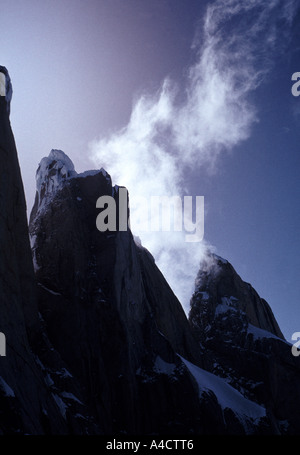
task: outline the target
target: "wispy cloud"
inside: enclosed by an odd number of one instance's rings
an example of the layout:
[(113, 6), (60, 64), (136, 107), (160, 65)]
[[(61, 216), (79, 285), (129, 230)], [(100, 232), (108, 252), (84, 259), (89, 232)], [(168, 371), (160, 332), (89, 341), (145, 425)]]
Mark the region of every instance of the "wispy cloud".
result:
[(199, 263), (206, 250), (206, 243), (185, 244), (183, 233), (138, 232), (141, 224), (150, 214), (138, 200), (140, 196), (150, 199), (154, 195), (182, 195), (188, 191), (187, 172), (194, 172), (202, 166), (213, 169), (220, 154), (231, 149), (250, 136), (253, 124), (258, 120), (256, 110), (250, 99), (250, 94), (264, 81), (272, 66), (275, 51), (279, 52), (287, 38), (296, 9), (296, 1), (292, 0), (216, 0), (208, 6), (204, 18), (196, 34), (192, 49), (195, 55), (195, 64), (189, 68), (183, 86), (166, 78), (157, 94), (143, 94), (134, 104), (129, 122), (124, 128), (105, 138), (94, 141), (91, 145), (91, 154), (97, 165), (105, 167), (115, 182), (128, 188), (133, 209), (131, 217), (133, 232), (141, 237), (143, 243), (151, 252), (177, 295), (184, 305), (188, 305)]

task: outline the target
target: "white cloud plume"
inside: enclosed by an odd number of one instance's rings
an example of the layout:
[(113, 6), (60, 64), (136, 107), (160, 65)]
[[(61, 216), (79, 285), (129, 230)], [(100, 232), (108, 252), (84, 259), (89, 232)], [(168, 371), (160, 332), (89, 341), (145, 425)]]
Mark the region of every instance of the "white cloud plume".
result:
[(173, 289), (183, 304), (187, 309), (199, 263), (206, 250), (205, 242), (189, 244), (184, 241), (184, 233), (138, 232), (143, 223), (151, 215), (147, 207), (139, 197), (150, 199), (154, 195), (170, 196), (188, 194), (187, 172), (194, 172), (201, 166), (213, 168), (220, 153), (227, 151), (249, 137), (253, 123), (257, 120), (255, 108), (249, 100), (249, 95), (263, 82), (271, 67), (274, 51), (278, 51), (295, 14), (296, 4), (295, 0), (246, 0), (216, 0), (207, 7), (206, 13), (194, 41), (195, 63), (189, 70), (183, 87), (167, 79), (163, 83), (159, 92), (153, 95), (147, 94), (141, 96), (135, 104), (128, 125), (114, 134), (91, 143), (91, 153), (96, 165), (105, 167), (112, 177), (114, 182), (128, 187), (132, 209), (131, 221), (133, 233), (140, 236), (144, 245), (150, 250)]

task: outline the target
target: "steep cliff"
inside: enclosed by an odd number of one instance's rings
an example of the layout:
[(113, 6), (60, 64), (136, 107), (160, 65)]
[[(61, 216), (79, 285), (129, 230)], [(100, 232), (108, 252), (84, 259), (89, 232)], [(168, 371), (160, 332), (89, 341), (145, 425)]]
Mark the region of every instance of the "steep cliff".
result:
[[(0, 330), (6, 337), (6, 356), (0, 357), (0, 434), (38, 434), (53, 433), (58, 434), (73, 431), (85, 432), (90, 423), (69, 422), (64, 417), (58, 392), (62, 386), (76, 393), (80, 393), (75, 382), (66, 375), (67, 370), (58, 353), (54, 351), (44, 331), (38, 310), (36, 281), (32, 261), (27, 222), (25, 201), (16, 148), (9, 117), (12, 89), (8, 72), (5, 67), (0, 67), (0, 72), (3, 76), (7, 87), (0, 98), (0, 263)], [(81, 413), (85, 414), (84, 406), (79, 406)], [(49, 374), (53, 370), (53, 379)]]
[(100, 232), (96, 227), (96, 218), (99, 212), (95, 204), (99, 196), (115, 196), (117, 211), (119, 187), (112, 187), (110, 176), (103, 170), (76, 174), (73, 165), (63, 152), (53, 150), (48, 157), (42, 160), (37, 173), (37, 195), (30, 221), (30, 230), (39, 294), (40, 310), (46, 323), (48, 333), (52, 343), (66, 361), (71, 372), (79, 378), (86, 391), (86, 396), (105, 432), (136, 432), (167, 431), (169, 427), (179, 431), (196, 430), (198, 426), (198, 405), (193, 398), (195, 388), (178, 354), (194, 362), (199, 362), (200, 356), (198, 345), (192, 335), (187, 319), (181, 306), (155, 264), (151, 255), (141, 246), (136, 244), (130, 231)]
[(124, 188), (112, 185), (110, 175), (103, 169), (77, 173), (71, 160), (61, 150), (52, 150), (49, 155), (41, 160), (36, 176), (37, 194), (30, 218), (30, 249), (24, 194), (14, 139), (9, 119), (12, 90), (7, 69), (0, 67), (0, 265), (0, 332), (6, 336), (6, 356), (0, 356), (0, 434), (101, 434), (108, 435), (137, 434), (176, 435), (231, 434), (297, 434), (300, 430), (298, 411), (300, 401), (298, 360), (292, 356), (290, 345), (285, 341), (269, 306), (249, 284), (243, 282), (229, 262), (209, 253), (199, 268), (189, 319), (148, 251), (134, 239), (130, 229), (98, 231), (96, 221), (100, 211), (96, 203), (99, 197), (110, 197), (116, 208), (117, 225), (120, 218), (119, 211), (128, 215), (128, 207), (123, 211), (119, 197)]
[(204, 365), (207, 370), (222, 378), (246, 397), (265, 407), (267, 414), (274, 424), (274, 432), (297, 434), (300, 430), (300, 421), (297, 410), (300, 402), (300, 391), (298, 386), (300, 378), (300, 367), (298, 359), (292, 356), (290, 344), (285, 341), (270, 307), (264, 299), (260, 298), (251, 285), (243, 281), (228, 261), (210, 252), (202, 262), (196, 281), (195, 291), (191, 301), (189, 320), (194, 333), (202, 347)]

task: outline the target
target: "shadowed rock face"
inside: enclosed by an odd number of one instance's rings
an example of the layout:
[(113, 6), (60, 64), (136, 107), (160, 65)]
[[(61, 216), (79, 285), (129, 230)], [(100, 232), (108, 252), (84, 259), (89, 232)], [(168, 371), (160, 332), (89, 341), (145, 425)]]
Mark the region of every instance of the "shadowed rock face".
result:
[[(189, 325), (181, 306), (147, 250), (135, 242), (131, 232), (99, 232), (96, 227), (96, 201), (101, 196), (114, 196), (118, 210), (118, 187), (113, 187), (109, 175), (103, 170), (77, 174), (72, 163), (64, 153), (56, 150), (42, 160), (37, 173), (37, 194), (30, 220), (30, 231), (35, 268), (39, 291), (39, 310), (43, 316), (50, 341), (66, 363), (70, 372), (78, 379), (84, 391), (84, 399), (91, 406), (96, 420), (104, 433), (144, 433), (249, 434), (281, 433), (284, 427), (270, 404), (277, 394), (274, 380), (262, 388), (261, 383), (267, 379), (260, 373), (260, 365), (265, 368), (264, 355), (258, 355), (256, 342), (247, 331), (252, 327), (261, 328), (274, 337), (276, 348), (283, 356), (281, 343), (285, 346), (281, 333), (269, 307), (252, 288), (241, 280), (227, 261), (208, 256), (199, 273), (192, 302)], [(233, 366), (232, 362), (237, 361), (235, 375), (229, 385), (226, 374), (219, 375), (221, 367), (233, 373)], [(246, 364), (237, 360), (247, 350), (247, 355), (255, 364), (248, 370)], [(269, 385), (274, 393), (265, 400), (260, 399)], [(227, 346), (223, 349), (218, 346), (226, 340)], [(245, 338), (247, 342), (241, 351), (240, 345)], [(267, 339), (266, 350), (271, 346)], [(275, 365), (273, 358), (270, 368)], [(213, 370), (218, 363), (219, 369)]]
[(260, 298), (252, 286), (241, 279), (229, 262), (213, 254), (209, 254), (201, 265), (196, 281), (195, 291), (191, 300), (189, 319), (192, 328), (203, 349), (203, 361), (206, 369), (221, 377), (251, 400), (263, 405), (275, 426), (275, 431), (282, 434), (286, 431), (293, 434), (300, 433), (300, 420), (297, 411), (300, 401), (300, 393), (298, 385), (300, 378), (300, 367), (298, 359), (291, 355), (291, 345), (285, 341), (270, 307), (265, 300)]
[[(43, 432), (42, 417), (42, 411), (51, 408), (55, 414), (54, 407), (43, 386), (43, 377), (35, 362), (29, 343), (35, 336), (39, 324), (36, 294), (36, 287), (30, 248), (27, 224), (25, 200), (14, 139), (11, 129), (9, 118), (9, 101), (2, 95), (0, 101), (0, 252), (0, 330), (6, 335), (7, 349), (6, 357), (0, 358), (0, 432)], [(9, 80), (6, 68), (0, 67), (0, 71), (6, 75), (7, 84)], [(12, 89), (8, 86), (7, 93)], [(57, 422), (61, 420), (59, 415)]]
[[(195, 291), (191, 302), (190, 321), (197, 332), (200, 339), (208, 337), (207, 333), (213, 330), (211, 325), (220, 324), (227, 319), (231, 324), (235, 321), (237, 325), (241, 329), (249, 323), (256, 327), (267, 331), (284, 340), (284, 338), (270, 307), (266, 301), (260, 297), (250, 284), (246, 283), (242, 280), (228, 261), (209, 252), (206, 257), (202, 262), (196, 280)], [(232, 327), (227, 327), (223, 336), (227, 334), (231, 337), (236, 335), (239, 337), (240, 333)]]
[[(40, 186), (43, 192), (38, 192), (30, 223), (30, 229), (37, 279), (39, 287), (39, 304), (51, 342), (63, 357), (72, 373), (79, 378), (85, 389), (88, 402), (92, 405), (102, 428), (107, 432), (139, 432), (166, 431), (173, 421), (175, 431), (199, 430), (198, 405), (193, 396), (197, 390), (177, 353), (197, 364), (200, 358), (200, 350), (192, 334), (184, 311), (147, 250), (136, 244), (130, 231), (122, 232), (99, 232), (96, 227), (96, 218), (99, 212), (96, 208), (96, 200), (101, 196), (114, 194), (118, 208), (118, 188), (113, 188), (109, 175), (103, 170), (96, 173), (70, 174), (71, 178), (63, 178), (69, 174), (66, 155), (57, 152), (49, 154), (51, 159), (44, 160), (37, 173), (37, 181), (40, 181), (40, 171), (44, 176), (44, 184)], [(49, 188), (48, 178), (58, 182), (52, 195), (42, 188)], [(43, 196), (48, 200), (48, 205), (43, 205)]]
[[(11, 88), (8, 72), (4, 67), (0, 67), (0, 72), (6, 76), (6, 97), (0, 95), (0, 260), (0, 330), (6, 336), (6, 357), (0, 357), (0, 434), (25, 434), (66, 433), (72, 431), (84, 432), (94, 427), (87, 422), (81, 422), (71, 418), (67, 422), (59, 395), (62, 390), (71, 391), (75, 394), (80, 393), (75, 380), (66, 375), (66, 366), (49, 342), (38, 312), (36, 283), (32, 261), (26, 214), (26, 207), (15, 143), (9, 119)], [(77, 405), (77, 412), (87, 413), (83, 406)]]
[(119, 187), (112, 187), (110, 176), (103, 170), (77, 174), (71, 161), (62, 151), (54, 150), (41, 161), (37, 174), (37, 196), (30, 218), (31, 251), (29, 243), (25, 201), (15, 144), (9, 120), (10, 102), (12, 90), (7, 70), (0, 66), (0, 73), (5, 74), (5, 91), (1, 87), (0, 108), (0, 330), (7, 337), (7, 356), (0, 358), (0, 434), (175, 434), (297, 434), (300, 430), (298, 412), (300, 401), (298, 359), (292, 357), (289, 345), (284, 339), (268, 304), (260, 298), (251, 286), (243, 282), (228, 262), (215, 256), (208, 255), (198, 274), (189, 319), (147, 250), (135, 242), (131, 232), (99, 232), (96, 227), (96, 200), (103, 195), (114, 196), (118, 210)]

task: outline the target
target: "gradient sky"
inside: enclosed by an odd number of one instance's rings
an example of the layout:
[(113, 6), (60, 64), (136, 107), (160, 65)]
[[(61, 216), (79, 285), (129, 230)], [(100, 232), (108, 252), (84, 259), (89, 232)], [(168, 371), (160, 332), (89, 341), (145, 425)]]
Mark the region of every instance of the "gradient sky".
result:
[[(104, 165), (116, 183), (130, 187), (138, 180), (137, 191), (142, 192), (145, 186), (151, 192), (155, 186), (167, 187), (172, 181), (181, 193), (205, 196), (205, 241), (215, 247), (217, 254), (228, 259), (245, 281), (250, 282), (260, 295), (268, 301), (286, 338), (290, 341), (292, 333), (300, 330), (300, 251), (299, 247), (300, 99), (291, 94), (292, 74), (300, 70), (300, 23), (299, 2), (291, 0), (248, 1), (226, 0), (203, 1), (193, 0), (0, 0), (0, 64), (8, 68), (14, 89), (11, 110), (11, 121), (17, 145), (29, 212), (32, 206), (35, 192), (35, 174), (39, 161), (54, 148), (63, 150), (73, 161), (78, 172)], [(156, 164), (152, 151), (167, 171), (159, 172), (153, 177)], [(197, 247), (187, 253), (197, 265)], [(156, 236), (154, 250), (165, 238)], [(144, 137), (141, 132), (146, 126), (150, 129)], [(137, 175), (129, 175), (133, 167)], [(184, 254), (184, 245), (179, 254)]]

